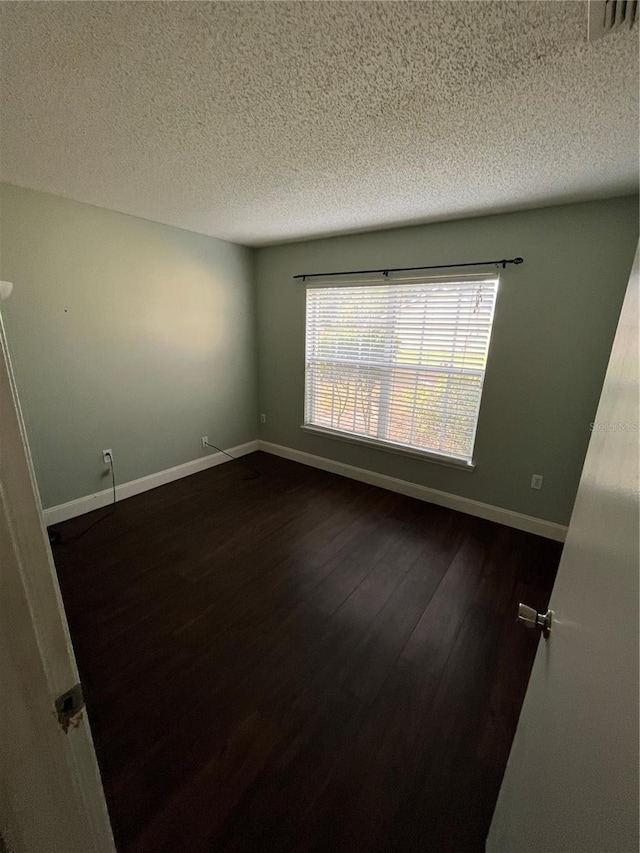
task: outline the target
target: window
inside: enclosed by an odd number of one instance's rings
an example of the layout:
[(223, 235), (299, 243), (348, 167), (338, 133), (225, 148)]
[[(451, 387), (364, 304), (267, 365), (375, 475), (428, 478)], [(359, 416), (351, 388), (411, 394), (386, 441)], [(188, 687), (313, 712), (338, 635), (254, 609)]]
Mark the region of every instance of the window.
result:
[(463, 464), (471, 464), (498, 283), (497, 277), (477, 276), (452, 279), (405, 279), (378, 284), (367, 281), (308, 285), (306, 299), (306, 345), (305, 426), (340, 436), (348, 436), (387, 447), (418, 452)]

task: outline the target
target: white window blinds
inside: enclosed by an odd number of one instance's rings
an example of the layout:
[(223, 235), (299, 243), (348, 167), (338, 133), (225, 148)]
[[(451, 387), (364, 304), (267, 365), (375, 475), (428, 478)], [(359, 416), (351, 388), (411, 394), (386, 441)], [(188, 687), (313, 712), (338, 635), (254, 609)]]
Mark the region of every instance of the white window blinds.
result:
[(306, 290), (306, 351), (305, 424), (312, 427), (471, 463), (498, 283), (497, 276), (470, 278), (408, 281), (370, 284), (311, 285)]

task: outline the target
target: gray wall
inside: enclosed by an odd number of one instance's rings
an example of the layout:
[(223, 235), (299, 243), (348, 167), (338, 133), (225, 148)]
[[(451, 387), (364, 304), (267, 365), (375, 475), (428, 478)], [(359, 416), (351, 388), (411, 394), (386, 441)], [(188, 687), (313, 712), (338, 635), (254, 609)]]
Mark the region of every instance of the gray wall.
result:
[[(120, 483), (200, 457), (200, 435), (226, 448), (257, 437), (256, 356), (259, 370), (259, 410), (268, 416), (259, 433), (266, 440), (559, 523), (568, 522), (631, 263), (638, 230), (638, 199), (633, 197), (277, 246), (256, 252), (215, 239), (33, 191), (0, 184), (0, 277), (15, 281), (15, 292), (2, 308), (44, 506), (52, 506), (108, 487), (101, 459), (101, 448), (113, 448)], [(508, 268), (502, 275), (472, 473), (301, 432), (304, 379), (304, 286), (291, 276), (306, 271), (453, 262), (521, 254), (526, 264)], [(544, 474), (544, 489), (538, 492), (529, 488), (531, 473)]]
[[(638, 231), (638, 200), (636, 196), (616, 199), (277, 246), (258, 250), (256, 266), (260, 411), (267, 415), (267, 423), (259, 428), (262, 439), (558, 523), (569, 520), (617, 322), (633, 258)], [(291, 279), (295, 273), (470, 261), (523, 255), (525, 263), (502, 274), (476, 443), (476, 468), (472, 473), (303, 432), (304, 352), (304, 285)], [(545, 476), (541, 492), (529, 488), (533, 472)]]
[(15, 282), (14, 294), (1, 307), (44, 507), (51, 506), (109, 487), (101, 457), (102, 448), (113, 448), (118, 482), (125, 482), (203, 456), (199, 437), (206, 435), (223, 449), (256, 438), (256, 373), (252, 281), (252, 250), (204, 236), (33, 191), (0, 184), (0, 278)]

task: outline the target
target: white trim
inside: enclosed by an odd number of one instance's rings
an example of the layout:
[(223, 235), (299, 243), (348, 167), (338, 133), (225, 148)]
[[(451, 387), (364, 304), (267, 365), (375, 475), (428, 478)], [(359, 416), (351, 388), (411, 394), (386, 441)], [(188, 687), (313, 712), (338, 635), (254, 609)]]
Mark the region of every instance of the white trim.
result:
[[(223, 453), (213, 453), (174, 467), (116, 486), (116, 500), (119, 501), (187, 476), (230, 461)], [(112, 489), (108, 489), (58, 505), (43, 510), (45, 525), (50, 526), (108, 505), (112, 500)], [(237, 457), (246, 455), (259, 449), (257, 439), (229, 449), (227, 453)]]
[(76, 715), (67, 734), (63, 734), (54, 711), (54, 699), (79, 680), (52, 554), (43, 525), (43, 516), (0, 311), (0, 433), (3, 437), (0, 458), (0, 558), (3, 592), (0, 608), (1, 675), (3, 694), (3, 713), (13, 723), (0, 731), (0, 753), (2, 757), (2, 832), (14, 850), (81, 850), (90, 853), (116, 853), (87, 714)]
[(258, 441), (259, 449), (265, 452), (392, 491), (414, 498), (442, 506), (561, 542), (565, 540), (567, 527), (557, 523), (523, 514), (396, 478), (363, 469), (333, 460), (265, 441)]
[[(408, 496), (549, 538), (558, 541), (564, 541), (568, 527), (553, 522), (519, 513), (407, 481), (374, 472), (269, 442), (254, 440), (227, 450), (232, 456), (243, 456), (259, 450)], [(230, 461), (223, 453), (212, 454), (117, 486), (115, 498), (119, 501), (184, 477)], [(105, 490), (43, 510), (46, 526), (58, 523), (108, 505), (112, 497), (111, 489)]]
[(316, 426), (312, 424), (302, 424), (300, 428), (305, 431), (325, 437), (333, 438), (351, 443), (372, 447), (376, 449), (420, 459), (434, 463), (470, 472), (474, 470), (475, 466), (473, 462), (451, 456), (429, 451), (423, 451), (416, 448), (395, 443), (381, 439)]

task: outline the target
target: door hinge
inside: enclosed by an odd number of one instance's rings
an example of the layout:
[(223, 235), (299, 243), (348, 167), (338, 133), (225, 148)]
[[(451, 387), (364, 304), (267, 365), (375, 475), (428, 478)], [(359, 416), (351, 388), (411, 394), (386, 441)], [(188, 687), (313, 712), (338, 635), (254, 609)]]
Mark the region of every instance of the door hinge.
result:
[(55, 702), (55, 708), (59, 722), (64, 732), (67, 733), (71, 726), (77, 727), (81, 719), (75, 719), (85, 707), (82, 684), (78, 683), (69, 690), (58, 697)]
[(548, 610), (544, 613), (539, 612), (533, 608), (522, 603), (519, 603), (517, 621), (518, 622), (529, 628), (536, 628), (542, 631), (543, 636), (547, 639), (551, 631), (554, 615), (553, 611)]

